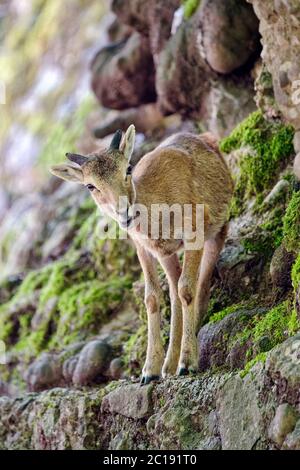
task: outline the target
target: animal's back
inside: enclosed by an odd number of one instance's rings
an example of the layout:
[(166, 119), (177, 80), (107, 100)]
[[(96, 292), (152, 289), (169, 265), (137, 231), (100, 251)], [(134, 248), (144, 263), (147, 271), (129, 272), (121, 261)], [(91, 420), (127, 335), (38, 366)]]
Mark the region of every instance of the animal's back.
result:
[(136, 182), (137, 194), (141, 203), (148, 205), (152, 203), (183, 204), (205, 204), (209, 210), (210, 220), (213, 225), (220, 226), (224, 223), (229, 202), (232, 195), (233, 185), (229, 170), (222, 156), (219, 151), (216, 139), (209, 133), (198, 135), (187, 133), (177, 133), (163, 141), (157, 148), (143, 157), (137, 165), (133, 175)]

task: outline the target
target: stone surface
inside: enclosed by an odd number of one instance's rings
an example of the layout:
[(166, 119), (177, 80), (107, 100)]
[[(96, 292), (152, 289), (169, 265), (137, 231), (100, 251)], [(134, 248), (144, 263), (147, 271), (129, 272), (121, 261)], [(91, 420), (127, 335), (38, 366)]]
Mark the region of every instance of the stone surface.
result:
[(275, 99), (280, 110), (286, 119), (294, 125), (296, 129), (300, 129), (300, 109), (299, 104), (300, 78), (300, 64), (299, 66), (300, 48), (299, 34), (300, 26), (300, 6), (298, 0), (286, 0), (282, 1), (274, 0), (247, 0), (253, 4), (255, 13), (260, 21), (259, 26), (259, 30), (262, 36), (262, 42), (263, 46), (262, 57), (266, 65), (268, 70), (272, 75)]
[(283, 449), (294, 450), (299, 450), (300, 448), (300, 420), (298, 420), (294, 429), (293, 432), (289, 433), (286, 437), (283, 443), (282, 447)]
[(287, 403), (281, 403), (276, 410), (274, 418), (271, 423), (269, 429), (269, 436), (280, 448), (288, 433), (289, 435), (294, 429), (298, 419), (299, 419), (299, 413), (292, 406)]
[(297, 153), (297, 154), (294, 161), (294, 172), (298, 179), (300, 180), (300, 153)]
[(121, 378), (123, 374), (124, 370), (124, 367), (123, 362), (121, 358), (116, 358), (112, 360), (109, 366), (109, 375), (113, 378), (111, 379), (117, 380)]
[(275, 251), (272, 258), (270, 266), (270, 273), (274, 287), (284, 290), (286, 290), (290, 288), (292, 284), (291, 281), (291, 269), (296, 256), (286, 250), (284, 246), (279, 246)]
[(145, 418), (146, 416), (150, 415), (152, 407), (151, 402), (151, 395), (153, 388), (152, 384), (142, 387), (138, 384), (121, 386), (104, 397), (102, 404), (102, 408), (103, 412), (109, 412), (115, 414), (120, 414), (128, 418), (137, 419)]
[(263, 384), (263, 373), (256, 368), (255, 373), (255, 378), (253, 379), (253, 375), (248, 375), (245, 379), (241, 379), (238, 374), (229, 378), (222, 389), (218, 398), (218, 408), (221, 438), (223, 450), (251, 450), (257, 448), (259, 443), (263, 448), (266, 444), (261, 441), (265, 440), (264, 433), (264, 414), (267, 410), (266, 406), (262, 409), (260, 405), (259, 394)]
[[(80, 353), (79, 357), (74, 369), (73, 378), (73, 383), (76, 385), (86, 385), (91, 383), (100, 379), (104, 371), (108, 364), (108, 360), (110, 356), (111, 352), (111, 348), (106, 342), (98, 340), (90, 342), (84, 347)], [(69, 370), (72, 366), (70, 363)]]
[[(198, 334), (199, 360), (199, 370), (203, 371), (223, 366), (227, 367), (230, 369), (243, 368), (246, 361), (246, 355), (249, 348), (248, 342), (243, 342), (235, 341), (237, 334), (243, 331), (253, 316), (258, 313), (258, 309), (249, 310), (237, 309), (236, 312), (227, 314), (223, 319), (214, 323), (208, 323), (201, 328)], [(264, 309), (259, 312), (262, 313)]]
[(142, 105), (136, 108), (131, 108), (117, 113), (113, 111), (93, 130), (95, 137), (101, 139), (114, 133), (118, 129), (120, 129), (125, 132), (131, 124), (134, 124), (136, 131), (144, 134), (150, 132), (156, 128), (163, 126), (163, 117), (156, 103), (152, 104)]
[(62, 383), (63, 378), (62, 373), (62, 368), (61, 364), (53, 354), (48, 354), (44, 353), (35, 362), (34, 361), (28, 369), (26, 378), (29, 390), (34, 391), (39, 391), (58, 386)]
[(266, 363), (266, 367), (275, 384), (278, 396), (280, 396), (283, 401), (287, 401), (290, 403), (298, 403), (300, 399), (300, 389), (299, 385), (300, 381), (300, 334), (298, 333), (273, 349), (268, 356)]
[(178, 112), (184, 114), (196, 114), (200, 115), (203, 98), (210, 88), (209, 78), (214, 74), (201, 55), (197, 46), (194, 26), (191, 19), (180, 26), (175, 33), (169, 40), (160, 54), (156, 66), (156, 87), (159, 103), (162, 109), (166, 113), (171, 113)]
[(199, 46), (203, 52), (205, 59), (212, 69), (219, 73), (228, 74), (246, 63), (253, 54), (259, 50), (258, 20), (251, 6), (244, 2), (237, 0), (228, 0), (225, 2), (222, 0), (204, 0), (196, 14), (196, 25), (199, 29), (197, 38)]
[[(283, 371), (290, 369), (288, 365), (294, 358), (289, 354), (275, 366), (274, 355), (280, 358), (287, 348), (291, 348), (291, 342), (296, 346), (297, 336), (277, 347), (276, 353), (270, 352), (266, 364), (257, 363), (243, 379), (238, 372), (228, 374), (219, 372), (200, 374), (192, 378), (172, 378), (145, 387), (122, 380), (97, 389), (74, 390), (58, 388), (39, 393), (26, 394), (18, 398), (12, 399), (0, 397), (0, 449), (117, 449), (121, 450), (156, 449), (173, 450), (214, 449), (232, 450), (273, 449), (276, 444), (269, 437), (269, 428), (274, 425), (274, 410), (290, 409), (298, 410), (299, 397), (294, 397), (296, 401), (292, 403), (293, 396), (288, 397), (290, 404), (286, 406), (286, 391), (295, 387), (295, 379), (299, 390), (299, 378)], [(300, 450), (299, 437), (299, 421), (293, 420), (293, 426), (283, 425), (281, 420), (279, 430), (284, 429), (285, 438), (281, 448)], [(285, 387), (278, 387), (278, 376), (281, 372), (285, 379)], [(290, 413), (279, 413), (286, 417)]]
[[(178, 112), (185, 116), (191, 116), (196, 119), (200, 119), (204, 126), (219, 136), (229, 133), (239, 120), (244, 118), (253, 110), (255, 105), (253, 99), (254, 95), (252, 78), (248, 75), (240, 76), (238, 80), (233, 78), (223, 79), (212, 68), (207, 61), (206, 50), (202, 43), (204, 24), (210, 29), (210, 24), (205, 18), (202, 6), (194, 16), (180, 25), (173, 36), (169, 39), (156, 61), (156, 87), (159, 104), (164, 114)], [(220, 58), (225, 56), (221, 51)], [(209, 3), (206, 8), (211, 8)]]
[(170, 36), (173, 18), (173, 14), (180, 4), (180, 0), (131, 0), (127, 1), (119, 0), (113, 0), (111, 7), (114, 12), (122, 22), (130, 26), (140, 33), (148, 37), (150, 42), (152, 52), (154, 56), (163, 48), (165, 42)]
[(201, 123), (211, 132), (218, 137), (221, 138), (229, 134), (236, 125), (239, 122), (246, 118), (252, 112), (256, 109), (254, 99), (253, 80), (249, 77), (243, 77), (238, 80), (230, 79), (222, 80), (224, 79), (213, 80), (208, 93), (203, 96), (201, 112)]
[(91, 85), (94, 92), (101, 104), (108, 108), (122, 110), (155, 101), (156, 97), (154, 83), (154, 68), (152, 56), (149, 50), (148, 40), (137, 32), (132, 34), (129, 38), (118, 43), (112, 44), (101, 49), (96, 55), (91, 65), (92, 77)]

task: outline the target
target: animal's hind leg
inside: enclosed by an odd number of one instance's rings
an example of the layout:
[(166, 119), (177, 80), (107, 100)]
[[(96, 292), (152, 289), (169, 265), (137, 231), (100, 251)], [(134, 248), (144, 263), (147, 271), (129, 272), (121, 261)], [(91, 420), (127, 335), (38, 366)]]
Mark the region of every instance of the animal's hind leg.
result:
[(214, 269), (220, 253), (223, 248), (229, 225), (225, 224), (217, 235), (213, 238), (206, 240), (204, 244), (204, 250), (200, 270), (199, 281), (197, 291), (197, 300), (196, 302), (198, 309), (196, 321), (196, 331), (198, 331), (207, 311), (210, 295), (211, 280)]
[(202, 249), (200, 250), (186, 250), (184, 253), (184, 259), (182, 273), (179, 280), (178, 290), (182, 305), (183, 315), (183, 332), (182, 337), (180, 359), (179, 358), (178, 371), (179, 375), (184, 375), (190, 372), (196, 371), (198, 367), (197, 340), (195, 327), (196, 325), (195, 317), (197, 282), (198, 284), (198, 276), (202, 254)]

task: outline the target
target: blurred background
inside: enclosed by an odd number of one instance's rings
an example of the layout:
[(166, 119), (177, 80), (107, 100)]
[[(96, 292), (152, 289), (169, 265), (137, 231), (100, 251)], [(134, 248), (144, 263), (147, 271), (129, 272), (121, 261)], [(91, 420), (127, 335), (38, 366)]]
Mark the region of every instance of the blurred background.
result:
[(107, 42), (107, 35), (103, 18), (108, 8), (107, 1), (68, 0), (64, 2), (53, 0), (0, 1), (0, 57), (1, 79), (5, 86), (5, 103), (1, 104), (0, 147), (1, 182), (0, 219), (11, 198), (40, 189), (48, 175), (48, 167), (52, 162), (62, 160), (66, 151), (75, 147), (76, 140), (85, 132), (87, 116), (98, 107), (90, 89), (90, 75), (89, 66), (97, 50)]

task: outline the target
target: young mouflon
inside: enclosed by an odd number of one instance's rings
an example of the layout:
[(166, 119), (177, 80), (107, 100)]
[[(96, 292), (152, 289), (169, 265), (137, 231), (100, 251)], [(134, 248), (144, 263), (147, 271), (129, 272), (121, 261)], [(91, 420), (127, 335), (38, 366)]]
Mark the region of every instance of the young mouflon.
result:
[[(146, 360), (143, 369), (141, 383), (147, 383), (158, 378), (162, 373), (163, 377), (175, 374), (184, 375), (198, 368), (197, 340), (196, 335), (207, 308), (209, 298), (211, 277), (226, 236), (228, 207), (233, 193), (233, 184), (228, 168), (219, 150), (215, 138), (209, 133), (198, 135), (188, 133), (178, 133), (166, 139), (152, 151), (144, 155), (133, 168), (130, 163), (135, 141), (135, 128), (131, 124), (123, 137), (121, 131), (116, 131), (109, 148), (86, 156), (75, 154), (67, 154), (70, 163), (53, 166), (51, 172), (62, 179), (81, 183), (89, 189), (96, 204), (107, 214), (119, 222), (121, 227), (126, 229), (136, 247), (138, 256), (145, 277), (145, 302), (148, 318), (148, 343)], [(164, 232), (163, 227), (164, 219), (159, 219), (158, 236), (153, 236), (149, 226), (151, 222), (151, 209), (161, 206), (183, 209), (188, 205), (191, 210), (188, 216), (195, 238), (202, 229), (203, 235), (201, 244), (191, 244), (182, 227), (182, 218), (177, 218), (171, 210), (168, 237)], [(159, 261), (168, 279), (171, 304), (171, 321), (169, 346), (165, 357), (160, 328), (160, 287), (157, 269)], [(136, 207), (145, 208), (147, 223), (142, 225), (135, 211)], [(197, 227), (197, 206), (202, 208), (202, 227)], [(119, 201), (120, 197), (128, 199), (128, 206), (120, 211)], [(179, 251), (183, 251), (183, 262), (181, 267), (178, 256)]]

